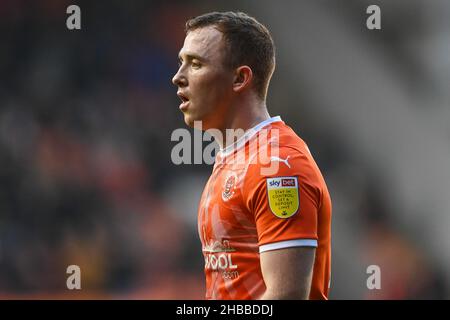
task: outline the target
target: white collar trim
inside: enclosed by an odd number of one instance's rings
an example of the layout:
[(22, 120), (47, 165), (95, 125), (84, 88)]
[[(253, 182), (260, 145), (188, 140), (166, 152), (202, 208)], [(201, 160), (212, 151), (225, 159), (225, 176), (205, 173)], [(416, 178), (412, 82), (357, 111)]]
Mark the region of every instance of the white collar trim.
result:
[(223, 157), (224, 157), (230, 154), (235, 150), (239, 149), (241, 147), (249, 140), (259, 131), (264, 127), (272, 123), (282, 121), (280, 116), (276, 116), (270, 118), (263, 121), (251, 128), (247, 130), (243, 136), (239, 138), (236, 142), (230, 145), (225, 148), (219, 150), (219, 154)]

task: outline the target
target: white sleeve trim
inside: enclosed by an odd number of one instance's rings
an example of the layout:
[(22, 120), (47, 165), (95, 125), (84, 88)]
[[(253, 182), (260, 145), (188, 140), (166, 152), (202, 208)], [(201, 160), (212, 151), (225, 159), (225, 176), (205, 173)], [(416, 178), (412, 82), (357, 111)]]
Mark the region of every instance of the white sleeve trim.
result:
[(261, 253), (267, 251), (280, 249), (292, 247), (305, 247), (303, 246), (312, 247), (317, 247), (318, 245), (317, 240), (313, 239), (297, 239), (295, 240), (291, 240), (272, 243), (267, 244), (259, 246), (259, 252)]

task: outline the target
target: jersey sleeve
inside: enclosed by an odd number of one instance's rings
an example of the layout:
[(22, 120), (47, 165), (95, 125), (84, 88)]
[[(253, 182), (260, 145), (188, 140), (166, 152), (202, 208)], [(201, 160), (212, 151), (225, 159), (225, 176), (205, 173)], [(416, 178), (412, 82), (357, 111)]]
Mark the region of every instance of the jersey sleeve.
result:
[(260, 252), (291, 247), (306, 246), (317, 247), (318, 233), (318, 214), (321, 204), (322, 194), (314, 162), (307, 154), (291, 147), (280, 147), (278, 156), (272, 156), (268, 162), (256, 161), (249, 165), (245, 178), (243, 194), (245, 204), (250, 213), (254, 215), (258, 236), (259, 248)]

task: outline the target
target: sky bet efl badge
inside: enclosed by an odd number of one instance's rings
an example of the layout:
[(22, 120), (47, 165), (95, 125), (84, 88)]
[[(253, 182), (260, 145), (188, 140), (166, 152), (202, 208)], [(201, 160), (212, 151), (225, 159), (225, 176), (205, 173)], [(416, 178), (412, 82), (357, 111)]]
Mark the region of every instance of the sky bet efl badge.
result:
[(274, 215), (280, 218), (288, 218), (294, 215), (298, 211), (299, 207), (299, 201), (298, 184), (297, 177), (278, 177), (274, 178), (267, 178), (267, 184), (269, 205), (271, 210)]

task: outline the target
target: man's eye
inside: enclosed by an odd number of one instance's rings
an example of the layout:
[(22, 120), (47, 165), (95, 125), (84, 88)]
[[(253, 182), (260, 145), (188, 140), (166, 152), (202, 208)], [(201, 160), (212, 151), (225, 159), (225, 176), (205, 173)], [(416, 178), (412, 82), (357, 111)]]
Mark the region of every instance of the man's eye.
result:
[(192, 65), (193, 68), (200, 68), (201, 66), (202, 65), (198, 62), (193, 61), (191, 65)]
[(178, 67), (181, 67), (182, 63), (182, 61), (178, 61)]

